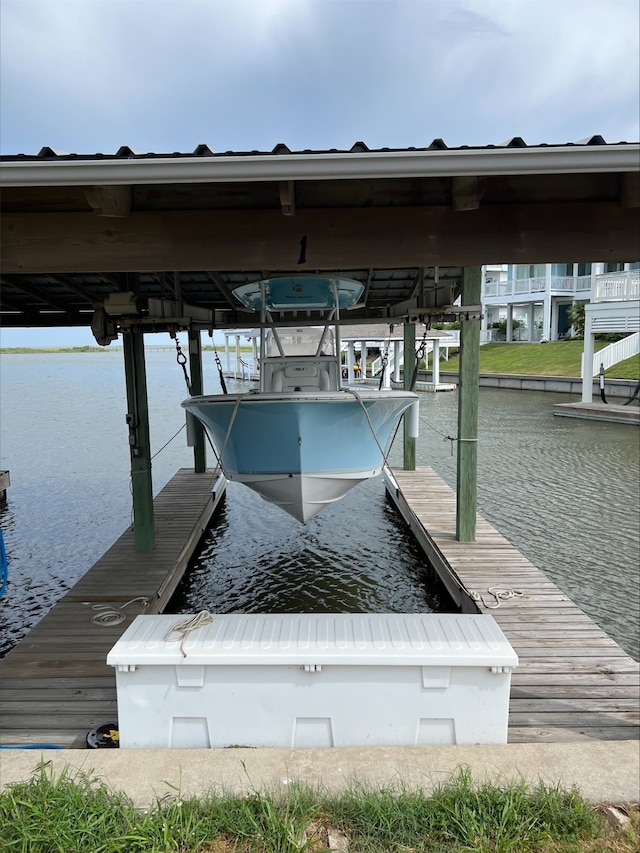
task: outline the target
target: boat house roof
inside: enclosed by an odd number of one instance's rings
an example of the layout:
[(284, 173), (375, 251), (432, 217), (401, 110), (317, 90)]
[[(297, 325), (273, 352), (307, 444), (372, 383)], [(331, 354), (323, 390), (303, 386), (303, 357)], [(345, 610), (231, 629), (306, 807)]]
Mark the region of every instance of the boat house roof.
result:
[(136, 153), (124, 145), (114, 154), (62, 154), (46, 147), (36, 155), (5, 155), (0, 159), (1, 235), (0, 321), (5, 326), (89, 326), (95, 307), (111, 300), (113, 313), (159, 332), (182, 322), (221, 330), (255, 325), (254, 318), (239, 306), (230, 291), (243, 284), (273, 275), (327, 272), (364, 283), (362, 306), (349, 314), (348, 323), (390, 323), (426, 313), (443, 317), (460, 292), (463, 268), (492, 262), (627, 261), (640, 255), (640, 144), (608, 143), (597, 135), (580, 143), (527, 145), (519, 136), (502, 145), (450, 148), (438, 138), (427, 147), (371, 150), (361, 141), (348, 150), (291, 150), (281, 143), (271, 151), (215, 152), (201, 144), (191, 153)]

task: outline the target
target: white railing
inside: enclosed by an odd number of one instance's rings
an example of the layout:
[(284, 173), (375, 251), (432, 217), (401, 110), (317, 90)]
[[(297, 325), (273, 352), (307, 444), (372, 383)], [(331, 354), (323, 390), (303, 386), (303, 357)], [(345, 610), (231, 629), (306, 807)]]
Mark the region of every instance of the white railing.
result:
[(637, 332), (609, 345), (593, 355), (592, 376), (599, 375), (601, 363), (606, 370), (616, 364), (639, 353), (640, 353), (640, 332)]
[[(553, 276), (551, 279), (551, 290), (554, 291), (567, 292), (571, 293), (578, 289), (577, 286), (578, 279), (573, 276)], [(588, 288), (590, 290), (590, 284)]]
[[(546, 289), (546, 279), (542, 277), (510, 280), (502, 282), (492, 282), (484, 285), (484, 297), (489, 298), (512, 297), (512, 296), (544, 293)], [(591, 276), (550, 276), (550, 289), (552, 294), (562, 293), (591, 292)]]
[(596, 276), (595, 294), (594, 301), (624, 301), (636, 299), (640, 299), (640, 270), (629, 270), (625, 272), (620, 272), (608, 273)]
[(543, 277), (535, 277), (537, 278), (521, 279), (516, 279), (514, 282), (514, 294), (523, 294), (544, 292), (546, 288), (546, 279)]

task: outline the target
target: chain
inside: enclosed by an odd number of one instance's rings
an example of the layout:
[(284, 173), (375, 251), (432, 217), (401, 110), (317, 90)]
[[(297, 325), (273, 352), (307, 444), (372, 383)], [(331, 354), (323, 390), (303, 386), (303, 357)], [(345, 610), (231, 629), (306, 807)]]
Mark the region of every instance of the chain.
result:
[(213, 347), (214, 351), (214, 357), (216, 365), (219, 375), (219, 379), (223, 393), (225, 395), (228, 393), (224, 377), (222, 365), (212, 336)]
[(410, 390), (414, 392), (419, 373), (420, 363), (425, 356), (427, 344), (427, 338), (429, 327), (426, 322), (422, 339), (416, 352), (416, 356), (413, 375), (411, 383)]
[(170, 333), (171, 337), (175, 339), (177, 356), (176, 357), (177, 363), (181, 366), (183, 371), (186, 385), (189, 395), (192, 395), (191, 384), (186, 368), (187, 356), (183, 352), (180, 346), (177, 334), (172, 332)]
[(382, 353), (381, 358), (381, 364), (380, 377), (378, 389), (379, 390), (383, 389), (386, 368), (388, 364), (388, 360), (389, 346), (387, 345)]

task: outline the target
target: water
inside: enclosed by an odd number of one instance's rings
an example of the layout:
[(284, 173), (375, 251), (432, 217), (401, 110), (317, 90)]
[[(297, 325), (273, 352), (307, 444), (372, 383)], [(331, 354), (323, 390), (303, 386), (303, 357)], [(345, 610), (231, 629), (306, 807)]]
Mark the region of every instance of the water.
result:
[[(98, 354), (3, 355), (0, 361), (0, 465), (11, 470), (9, 502), (0, 512), (10, 563), (10, 580), (0, 606), (0, 655), (7, 652), (116, 539), (132, 520), (122, 353), (106, 351)], [(553, 402), (568, 400), (565, 395), (480, 389), (479, 421), (479, 506), (480, 512), (637, 659), (640, 630), (640, 582), (639, 445), (637, 427), (552, 417)], [(206, 608), (222, 612), (266, 610), (421, 611), (446, 609), (450, 606), (440, 586), (433, 580), (412, 537), (386, 501), (380, 478), (362, 485), (303, 527), (241, 486), (231, 483), (225, 505), (171, 606), (176, 612)], [(184, 379), (171, 351), (147, 353), (152, 445), (154, 454), (183, 424)], [(431, 465), (450, 485), (455, 485), (455, 459), (443, 437), (457, 434), (457, 393), (421, 394), (421, 433), (417, 449), (418, 463)], [(153, 462), (155, 494), (179, 467), (190, 467), (193, 457), (181, 433)], [(205, 353), (205, 387), (212, 392), (219, 390), (213, 362)], [(401, 447), (392, 450), (391, 463), (401, 463)]]

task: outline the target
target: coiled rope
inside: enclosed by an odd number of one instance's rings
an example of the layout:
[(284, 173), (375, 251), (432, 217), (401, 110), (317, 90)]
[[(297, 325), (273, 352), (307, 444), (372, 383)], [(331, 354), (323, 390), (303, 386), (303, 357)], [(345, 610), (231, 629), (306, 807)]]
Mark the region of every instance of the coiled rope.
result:
[(92, 606), (92, 610), (99, 611), (92, 617), (91, 622), (94, 624), (106, 627), (121, 624), (126, 618), (126, 614), (123, 612), (126, 607), (135, 602), (141, 602), (143, 607), (147, 607), (149, 600), (147, 597), (140, 596), (126, 602), (118, 607), (114, 605), (104, 604), (96, 604)]
[[(209, 611), (203, 610), (197, 614), (184, 620), (175, 623), (164, 636), (164, 642), (180, 642), (180, 651), (183, 657), (188, 657), (182, 646), (189, 632), (196, 630), (212, 623), (213, 617)], [(173, 638), (174, 634), (180, 635)]]
[(487, 589), (487, 594), (492, 595), (496, 603), (492, 604), (486, 601), (483, 594), (475, 590), (470, 590), (469, 593), (474, 601), (481, 603), (487, 609), (496, 609), (500, 607), (501, 603), (515, 597), (521, 597), (525, 594), (520, 591), (507, 588), (495, 587), (491, 587)]

